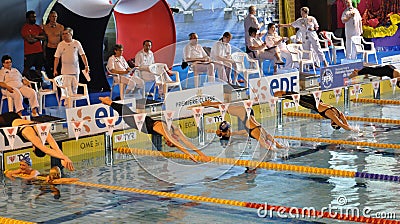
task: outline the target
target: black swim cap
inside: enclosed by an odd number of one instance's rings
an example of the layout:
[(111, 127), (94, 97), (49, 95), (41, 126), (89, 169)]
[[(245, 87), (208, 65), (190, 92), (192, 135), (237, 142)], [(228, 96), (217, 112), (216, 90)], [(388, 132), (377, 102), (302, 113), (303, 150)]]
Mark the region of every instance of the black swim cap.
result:
[(43, 157), (47, 154), (45, 153), (39, 149), (37, 148), (35, 148), (33, 152), (34, 152), (34, 154), (38, 157)]
[(225, 132), (229, 130), (230, 128), (230, 123), (226, 121), (224, 121), (220, 123), (219, 128), (220, 131)]
[(336, 129), (337, 130), (338, 130), (342, 127), (336, 124), (337, 123), (332, 122), (331, 124), (332, 128)]

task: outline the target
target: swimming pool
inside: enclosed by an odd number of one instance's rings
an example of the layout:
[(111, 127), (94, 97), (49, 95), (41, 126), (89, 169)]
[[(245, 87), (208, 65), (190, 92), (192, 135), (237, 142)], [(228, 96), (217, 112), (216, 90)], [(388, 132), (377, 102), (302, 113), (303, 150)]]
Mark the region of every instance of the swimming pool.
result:
[[(308, 207), (318, 210), (329, 208), (363, 212), (367, 211), (370, 216), (379, 216), (389, 219), (400, 219), (400, 187), (398, 182), (383, 181), (360, 178), (337, 177), (307, 173), (259, 169), (254, 173), (245, 173), (245, 167), (227, 165), (205, 164), (194, 165), (190, 161), (127, 155), (114, 153), (114, 166), (96, 165), (101, 163), (87, 165), (68, 175), (81, 178), (81, 182), (86, 182), (199, 196), (300, 208)], [(334, 219), (287, 218), (276, 213), (268, 214), (266, 218), (261, 218), (264, 212), (254, 209), (200, 202), (121, 191), (75, 185), (59, 185), (60, 199), (55, 199), (54, 190), (47, 188), (41, 190), (39, 185), (1, 179), (4, 186), (0, 194), (0, 216), (21, 220), (44, 223), (236, 223), (272, 223), (305, 223), (309, 222), (330, 223), (341, 222)], [(276, 163), (383, 174), (400, 176), (399, 152), (393, 149), (375, 148), (361, 146), (337, 145), (321, 143), (290, 141), (290, 150), (287, 159), (278, 158), (271, 161)], [(350, 133), (342, 130), (334, 131), (328, 121), (315, 119), (284, 116), (283, 128), (275, 129), (272, 121), (266, 118), (261, 121), (268, 125), (267, 129), (277, 135), (327, 138), (399, 144), (400, 131), (397, 125), (349, 121), (353, 125), (359, 125), (363, 135)], [(258, 150), (253, 139), (249, 145), (246, 137), (235, 137), (227, 148), (222, 148), (217, 138), (206, 145), (204, 152), (209, 155), (223, 157), (249, 159), (254, 155), (255, 160), (263, 156), (263, 151)], [(371, 104), (351, 104), (349, 112), (352, 116), (399, 119), (398, 106), (388, 105), (379, 106)], [(381, 98), (400, 98), (391, 94)], [(343, 110), (342, 105), (337, 106)]]

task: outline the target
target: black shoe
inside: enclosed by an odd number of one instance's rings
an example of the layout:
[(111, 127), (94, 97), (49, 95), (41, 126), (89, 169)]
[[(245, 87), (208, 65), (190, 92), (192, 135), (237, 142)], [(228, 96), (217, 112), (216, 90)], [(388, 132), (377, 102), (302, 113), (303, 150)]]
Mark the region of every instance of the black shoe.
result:
[(280, 60), (279, 60), (275, 63), (278, 65), (284, 65), (286, 63), (284, 62)]

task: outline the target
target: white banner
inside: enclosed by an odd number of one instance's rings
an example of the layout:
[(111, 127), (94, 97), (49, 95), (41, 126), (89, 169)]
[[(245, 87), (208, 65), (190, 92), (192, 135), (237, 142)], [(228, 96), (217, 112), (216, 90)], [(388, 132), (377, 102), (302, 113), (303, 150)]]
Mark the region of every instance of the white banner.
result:
[(106, 128), (110, 136), (112, 136), (113, 132), (115, 128), (115, 122), (117, 121), (118, 117), (106, 117), (108, 118), (103, 118), (104, 123), (106, 124)]
[(373, 81), (372, 84), (374, 92), (374, 95), (376, 99), (377, 95), (380, 85), (380, 81)]
[(358, 96), (360, 92), (361, 84), (355, 84), (353, 87), (355, 91), (356, 101), (358, 98)]
[(337, 105), (341, 96), (342, 88), (342, 87), (338, 87), (338, 88), (333, 89), (336, 100)]
[[(146, 118), (147, 113), (142, 113), (140, 114), (136, 114), (132, 115), (134, 116), (135, 123), (138, 130), (141, 131), (144, 124), (144, 122)], [(147, 129), (146, 131), (148, 131)]]
[(229, 106), (229, 104), (220, 104), (219, 107), (220, 113), (223, 121), (224, 119), (225, 121), (225, 116), (227, 112), (227, 110)]
[(263, 78), (249, 79), (250, 88), (253, 88), (250, 92), (250, 99), (255, 100), (257, 99), (259, 103), (264, 103), (269, 102), (269, 99), (273, 97), (275, 92), (280, 91), (284, 91), (299, 92), (300, 88), (299, 83), (300, 82), (299, 77), (299, 72), (297, 71), (283, 74), (279, 74), (271, 76), (261, 77)]
[[(172, 92), (168, 93), (166, 98), (164, 102), (165, 102), (165, 109), (171, 111), (175, 111), (175, 116), (178, 118), (187, 118), (193, 116), (192, 111), (188, 108), (192, 108), (194, 106), (200, 106), (204, 102), (208, 100), (215, 102), (224, 102), (223, 84), (217, 84), (198, 88), (190, 89), (179, 91)], [(204, 109), (203, 113), (211, 113), (216, 111), (216, 109), (208, 107)]]
[(163, 111), (165, 121), (167, 125), (167, 129), (170, 130), (171, 128), (174, 116), (174, 113), (176, 112), (172, 111)]
[(14, 143), (16, 138), (16, 134), (18, 129), (18, 127), (5, 127), (7, 128), (3, 128), (3, 130), (6, 136), (8, 141), (11, 148), (12, 149), (14, 149)]
[(203, 118), (203, 113), (204, 107), (193, 107), (192, 109), (194, 118), (197, 126), (198, 128), (200, 125), (200, 120), (202, 116)]
[(397, 82), (397, 78), (392, 78), (391, 80), (390, 78), (390, 82), (392, 87), (393, 94), (395, 94), (396, 86)]
[(81, 135), (83, 126), (86, 120), (82, 120), (80, 121), (73, 121), (71, 124), (71, 125), (73, 128), (74, 136), (77, 141), (80, 135)]
[(250, 116), (250, 114), (252, 109), (253, 101), (251, 100), (245, 100), (244, 102), (243, 100), (244, 107), (246, 111), (248, 119)]
[(269, 99), (269, 103), (270, 109), (272, 114), (274, 114), (276, 105), (276, 103), (278, 99), (277, 97), (272, 97)]
[(50, 123), (39, 123), (41, 124), (36, 124), (36, 129), (37, 127), (38, 134), (43, 144), (45, 144), (47, 138), (50, 132), (50, 129), (52, 124)]
[[(86, 120), (83, 131), (81, 130), (80, 136), (90, 135), (105, 132), (107, 131), (107, 126), (103, 119), (103, 118), (114, 117), (118, 117), (115, 123), (115, 130), (119, 129), (123, 129), (124, 125), (123, 119), (119, 115), (115, 110), (108, 106), (103, 104), (95, 104), (92, 105), (66, 109), (66, 113), (68, 128), (68, 134), (70, 138), (75, 136), (73, 128), (70, 124), (74, 121), (82, 120)], [(134, 98), (121, 101), (116, 101), (117, 103), (121, 103), (127, 105), (132, 111), (136, 111), (136, 100)]]
[(293, 94), (291, 95), (294, 102), (295, 103), (296, 111), (298, 111), (300, 96), (300, 94)]
[(314, 97), (316, 102), (316, 108), (320, 107), (319, 106), (320, 98), (321, 100), (322, 91), (314, 91), (313, 94)]

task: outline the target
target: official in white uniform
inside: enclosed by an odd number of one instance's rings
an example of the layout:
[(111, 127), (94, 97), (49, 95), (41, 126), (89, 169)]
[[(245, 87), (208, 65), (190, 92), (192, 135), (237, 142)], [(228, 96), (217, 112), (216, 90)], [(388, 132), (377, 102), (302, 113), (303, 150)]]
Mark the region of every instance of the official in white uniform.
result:
[(341, 19), (342, 21), (345, 25), (346, 47), (346, 58), (351, 59), (356, 59), (356, 53), (355, 46), (352, 46), (351, 41), (351, 37), (355, 36), (359, 36), (363, 33), (362, 26), (362, 18), (358, 10), (358, 9), (353, 7), (352, 4), (351, 0), (345, 0), (345, 5), (346, 3), (347, 8), (343, 11)]

